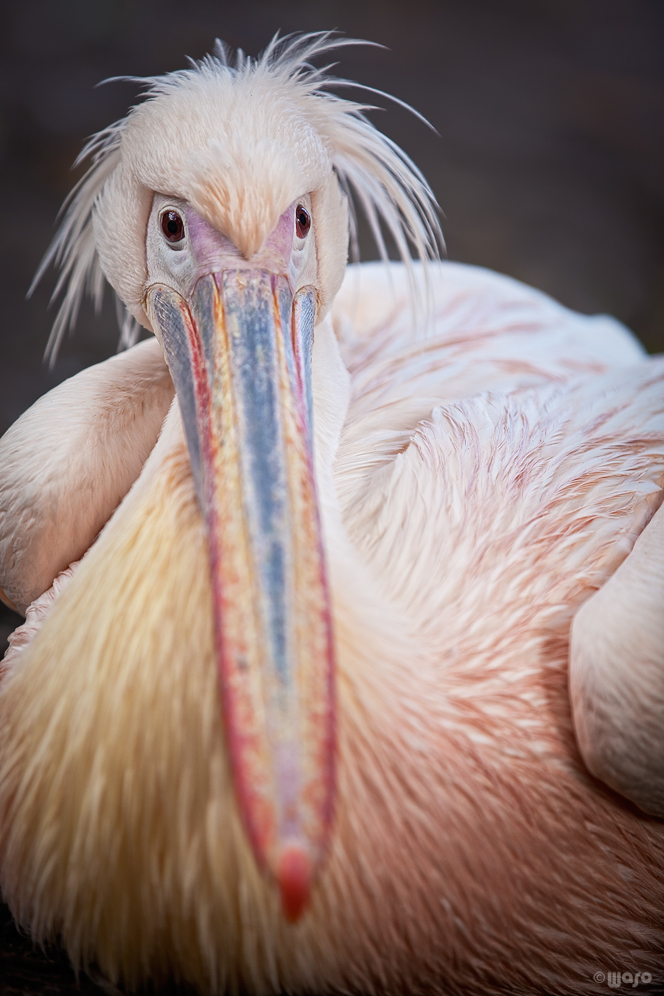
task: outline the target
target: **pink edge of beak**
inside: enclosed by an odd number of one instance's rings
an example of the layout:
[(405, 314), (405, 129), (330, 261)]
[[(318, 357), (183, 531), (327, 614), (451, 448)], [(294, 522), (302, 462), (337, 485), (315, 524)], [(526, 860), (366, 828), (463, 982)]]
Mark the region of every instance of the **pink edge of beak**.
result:
[(286, 280), (262, 271), (239, 270), (200, 279), (189, 304), (169, 288), (155, 287), (150, 297), (180, 401), (199, 498), (208, 530), (220, 688), (234, 783), (240, 811), (257, 863), (277, 882), (284, 918), (296, 923), (310, 903), (313, 885), (328, 848), (335, 793), (335, 723), (334, 656), (330, 606), (313, 468), (310, 377), (314, 311), (311, 293), (297, 295), (295, 305)]

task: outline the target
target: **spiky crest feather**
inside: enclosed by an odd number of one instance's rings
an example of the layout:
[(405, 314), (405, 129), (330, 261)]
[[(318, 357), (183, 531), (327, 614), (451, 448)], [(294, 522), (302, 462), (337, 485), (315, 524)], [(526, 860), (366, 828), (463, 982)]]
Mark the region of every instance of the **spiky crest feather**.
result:
[[(396, 143), (378, 131), (365, 115), (374, 105), (358, 103), (328, 92), (329, 87), (356, 87), (386, 97), (422, 117), (405, 103), (380, 91), (329, 75), (330, 65), (316, 69), (309, 60), (348, 45), (372, 43), (336, 37), (331, 31), (275, 37), (256, 60), (238, 49), (232, 66), (228, 47), (217, 38), (212, 54), (199, 61), (190, 60), (190, 68), (155, 77), (129, 77), (145, 86), (147, 101), (173, 93), (197, 77), (215, 78), (227, 73), (236, 81), (269, 82), (283, 91), (308, 117), (312, 117), (331, 153), (332, 166), (350, 203), (351, 250), (357, 258), (357, 231), (354, 200), (365, 214), (381, 258), (389, 258), (383, 231), (387, 230), (410, 271), (411, 247), (422, 262), (438, 258), (443, 240), (437, 216), (438, 204), (422, 173)], [(121, 160), (123, 134), (140, 105), (131, 109), (127, 116), (92, 136), (74, 165), (90, 159), (92, 164), (64, 202), (64, 219), (36, 274), (31, 292), (51, 263), (61, 269), (52, 298), (64, 294), (47, 346), (47, 357), (54, 362), (65, 331), (74, 329), (83, 295), (87, 291), (99, 308), (106, 282), (95, 243), (93, 209)], [(139, 324), (119, 300), (120, 350), (133, 344), (138, 338)]]

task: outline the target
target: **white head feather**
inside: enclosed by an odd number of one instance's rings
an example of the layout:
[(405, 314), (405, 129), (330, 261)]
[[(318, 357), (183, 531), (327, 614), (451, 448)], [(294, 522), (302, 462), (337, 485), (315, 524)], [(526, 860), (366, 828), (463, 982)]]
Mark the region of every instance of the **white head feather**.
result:
[[(225, 46), (217, 40), (213, 54), (181, 71), (140, 81), (147, 85), (147, 99), (89, 141), (77, 161), (92, 159), (91, 167), (68, 198), (63, 222), (35, 277), (35, 284), (52, 261), (61, 269), (54, 296), (65, 293), (46, 351), (54, 359), (65, 330), (73, 327), (86, 288), (99, 305), (106, 277), (127, 310), (120, 346), (129, 346), (138, 336), (138, 324), (151, 328), (143, 306), (145, 279), (145, 230), (154, 192), (188, 199), (199, 213), (231, 238), (247, 257), (257, 250), (284, 210), (297, 197), (310, 192), (318, 231), (320, 318), (327, 311), (341, 283), (348, 245), (346, 198), (355, 198), (367, 217), (381, 257), (388, 258), (381, 225), (389, 232), (403, 260), (410, 265), (410, 246), (422, 261), (437, 257), (441, 240), (435, 197), (421, 173), (404, 152), (370, 123), (364, 113), (371, 108), (326, 92), (328, 87), (353, 85), (309, 64), (312, 57), (358, 41), (335, 38), (329, 31), (274, 39), (255, 61), (239, 50), (232, 66)], [(355, 238), (355, 218), (351, 209), (351, 237)]]

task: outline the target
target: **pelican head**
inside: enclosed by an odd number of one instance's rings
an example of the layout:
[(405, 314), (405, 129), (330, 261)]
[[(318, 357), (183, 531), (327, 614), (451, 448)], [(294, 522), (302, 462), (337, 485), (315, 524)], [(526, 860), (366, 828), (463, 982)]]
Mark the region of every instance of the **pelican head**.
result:
[(312, 351), (315, 332), (341, 285), (347, 258), (349, 216), (345, 186), (358, 191), (382, 246), (378, 219), (381, 215), (407, 258), (407, 234), (423, 257), (435, 250), (436, 223), (429, 188), (407, 158), (367, 122), (362, 106), (325, 93), (323, 75), (306, 64), (311, 56), (341, 43), (325, 33), (274, 42), (257, 62), (240, 55), (232, 67), (222, 46), (193, 68), (149, 81), (148, 99), (87, 146), (95, 162), (77, 191), (51, 254), (59, 255), (70, 284), (54, 333), (54, 345), (75, 310), (84, 279), (106, 277), (136, 322), (154, 332), (163, 349), (177, 393), (199, 505), (206, 525), (220, 694), (236, 797), (257, 863), (279, 886), (285, 916), (296, 920), (308, 901), (314, 876), (326, 852), (334, 806), (335, 732), (334, 639), (313, 457)]
[[(311, 877), (325, 849), (332, 810), (334, 775), (334, 669), (330, 606), (313, 470), (311, 366), (314, 324), (320, 291), (309, 185), (248, 246), (246, 238), (228, 236), (231, 226), (194, 207), (191, 199), (155, 192), (147, 224), (145, 310), (167, 358), (179, 400), (198, 499), (207, 527), (218, 665), (227, 740), (239, 806), (256, 858), (278, 880), (285, 914), (296, 918), (309, 895)], [(247, 201), (262, 204), (259, 186), (246, 192)]]

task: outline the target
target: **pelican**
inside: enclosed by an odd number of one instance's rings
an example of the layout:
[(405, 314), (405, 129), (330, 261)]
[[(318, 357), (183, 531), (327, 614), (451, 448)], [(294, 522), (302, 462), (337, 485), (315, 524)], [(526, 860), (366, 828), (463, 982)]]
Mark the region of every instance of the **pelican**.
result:
[[(367, 121), (366, 107), (329, 92), (334, 81), (310, 60), (343, 44), (329, 32), (274, 40), (261, 57), (230, 60), (223, 45), (188, 69), (150, 80), (146, 99), (88, 144), (91, 168), (76, 188), (48, 258), (60, 264), (64, 302), (54, 328), (53, 349), (74, 317), (86, 286), (99, 295), (106, 279), (127, 309), (122, 353), (69, 379), (37, 402), (0, 442), (0, 583), (5, 601), (26, 615), (5, 659), (0, 687), (0, 887), (16, 919), (37, 943), (58, 939), (77, 968), (93, 969), (129, 989), (174, 978), (207, 993), (345, 992), (388, 993), (604, 993), (606, 972), (618, 970), (647, 983), (664, 968), (663, 576), (664, 368), (613, 318), (580, 316), (506, 276), (437, 259), (438, 226), (434, 196), (409, 158)], [(403, 261), (347, 266), (351, 196), (365, 212), (384, 255), (381, 231), (389, 230)], [(136, 344), (138, 325), (155, 335)]]

